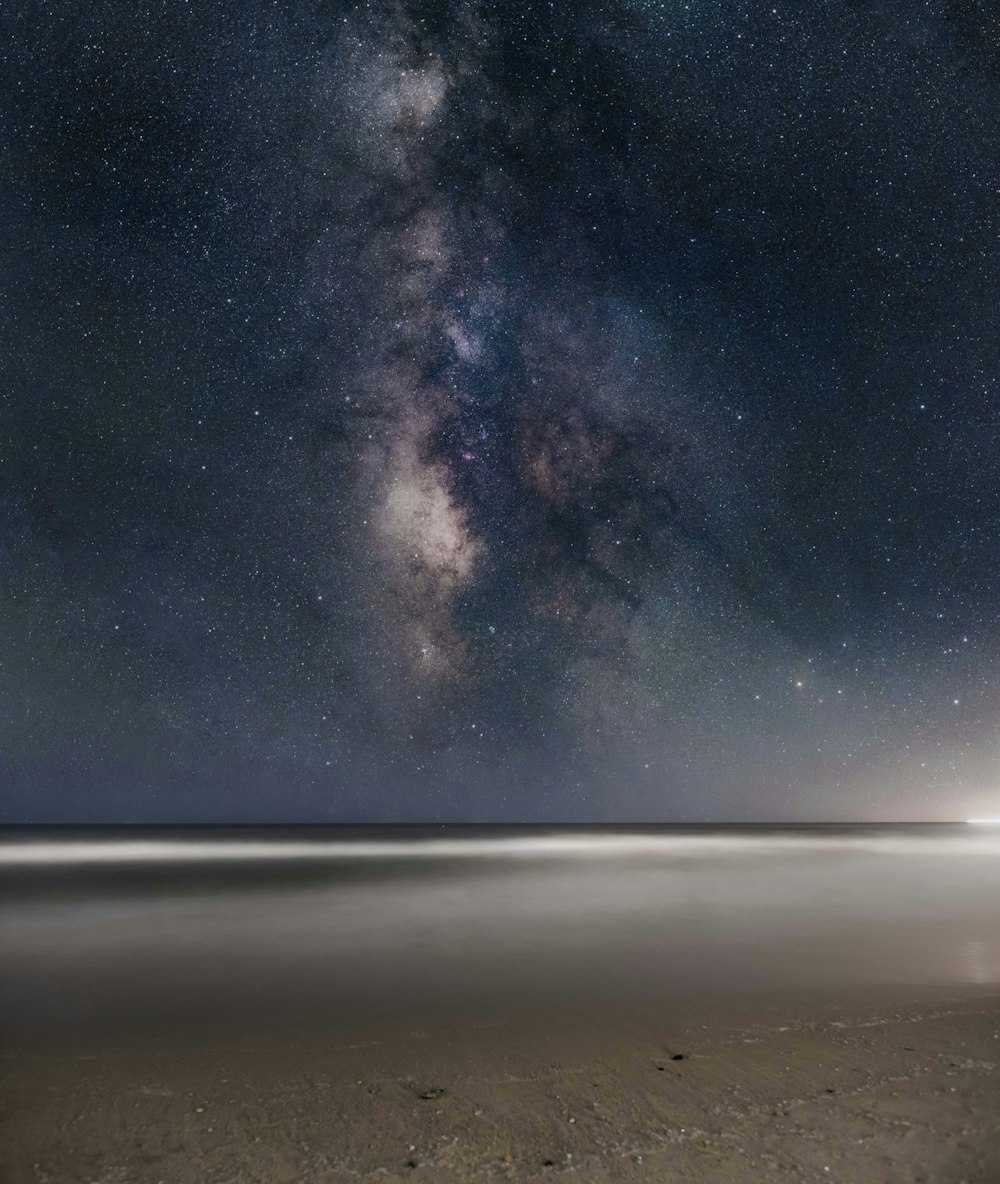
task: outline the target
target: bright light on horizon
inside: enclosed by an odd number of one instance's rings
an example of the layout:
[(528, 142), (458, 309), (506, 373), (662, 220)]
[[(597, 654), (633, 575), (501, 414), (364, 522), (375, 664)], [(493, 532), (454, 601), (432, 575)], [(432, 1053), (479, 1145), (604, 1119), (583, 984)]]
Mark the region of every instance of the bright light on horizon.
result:
[(1000, 817), (984, 817), (980, 818), (970, 818), (966, 820), (968, 825), (995, 825), (1000, 826)]

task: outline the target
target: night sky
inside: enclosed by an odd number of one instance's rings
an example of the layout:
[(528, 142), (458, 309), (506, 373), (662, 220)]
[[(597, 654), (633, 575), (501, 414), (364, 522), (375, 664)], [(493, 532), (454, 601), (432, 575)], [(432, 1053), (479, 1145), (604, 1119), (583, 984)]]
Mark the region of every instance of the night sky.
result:
[(337, 4), (24, 0), (2, 16), (0, 223), (0, 817), (5, 821), (670, 821), (949, 818), (1000, 811), (1000, 12), (985, 0), (777, 3), (659, 0)]

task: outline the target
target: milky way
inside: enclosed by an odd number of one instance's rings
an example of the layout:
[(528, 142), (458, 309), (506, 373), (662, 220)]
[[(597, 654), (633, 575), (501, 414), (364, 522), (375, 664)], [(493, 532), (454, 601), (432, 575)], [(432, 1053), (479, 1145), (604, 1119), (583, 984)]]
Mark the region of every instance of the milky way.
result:
[(997, 268), (997, 23), (989, 14), (952, 4), (825, 5), (380, 3), (189, 7), (102, 1), (77, 12), (28, 7), (8, 18), (3, 232), (4, 510), (0, 698), (5, 819), (887, 819), (995, 812), (1000, 662)]

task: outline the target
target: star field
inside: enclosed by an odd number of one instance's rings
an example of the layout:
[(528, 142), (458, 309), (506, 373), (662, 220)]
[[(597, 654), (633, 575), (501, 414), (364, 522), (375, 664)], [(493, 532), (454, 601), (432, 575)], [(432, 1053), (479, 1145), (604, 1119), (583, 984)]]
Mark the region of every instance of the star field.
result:
[(531, 3), (95, 3), (24, 5), (4, 16), (0, 451), (0, 785), (4, 821), (307, 820), (421, 821), (934, 819), (997, 813), (1000, 679), (1000, 333), (999, 17), (977, 3)]

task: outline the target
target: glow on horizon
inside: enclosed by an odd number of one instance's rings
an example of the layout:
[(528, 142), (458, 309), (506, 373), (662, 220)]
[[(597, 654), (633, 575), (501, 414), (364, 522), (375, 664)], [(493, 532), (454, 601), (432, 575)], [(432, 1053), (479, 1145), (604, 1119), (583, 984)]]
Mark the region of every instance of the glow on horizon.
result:
[(1000, 826), (1000, 817), (979, 817), (966, 819), (968, 825), (995, 825)]

